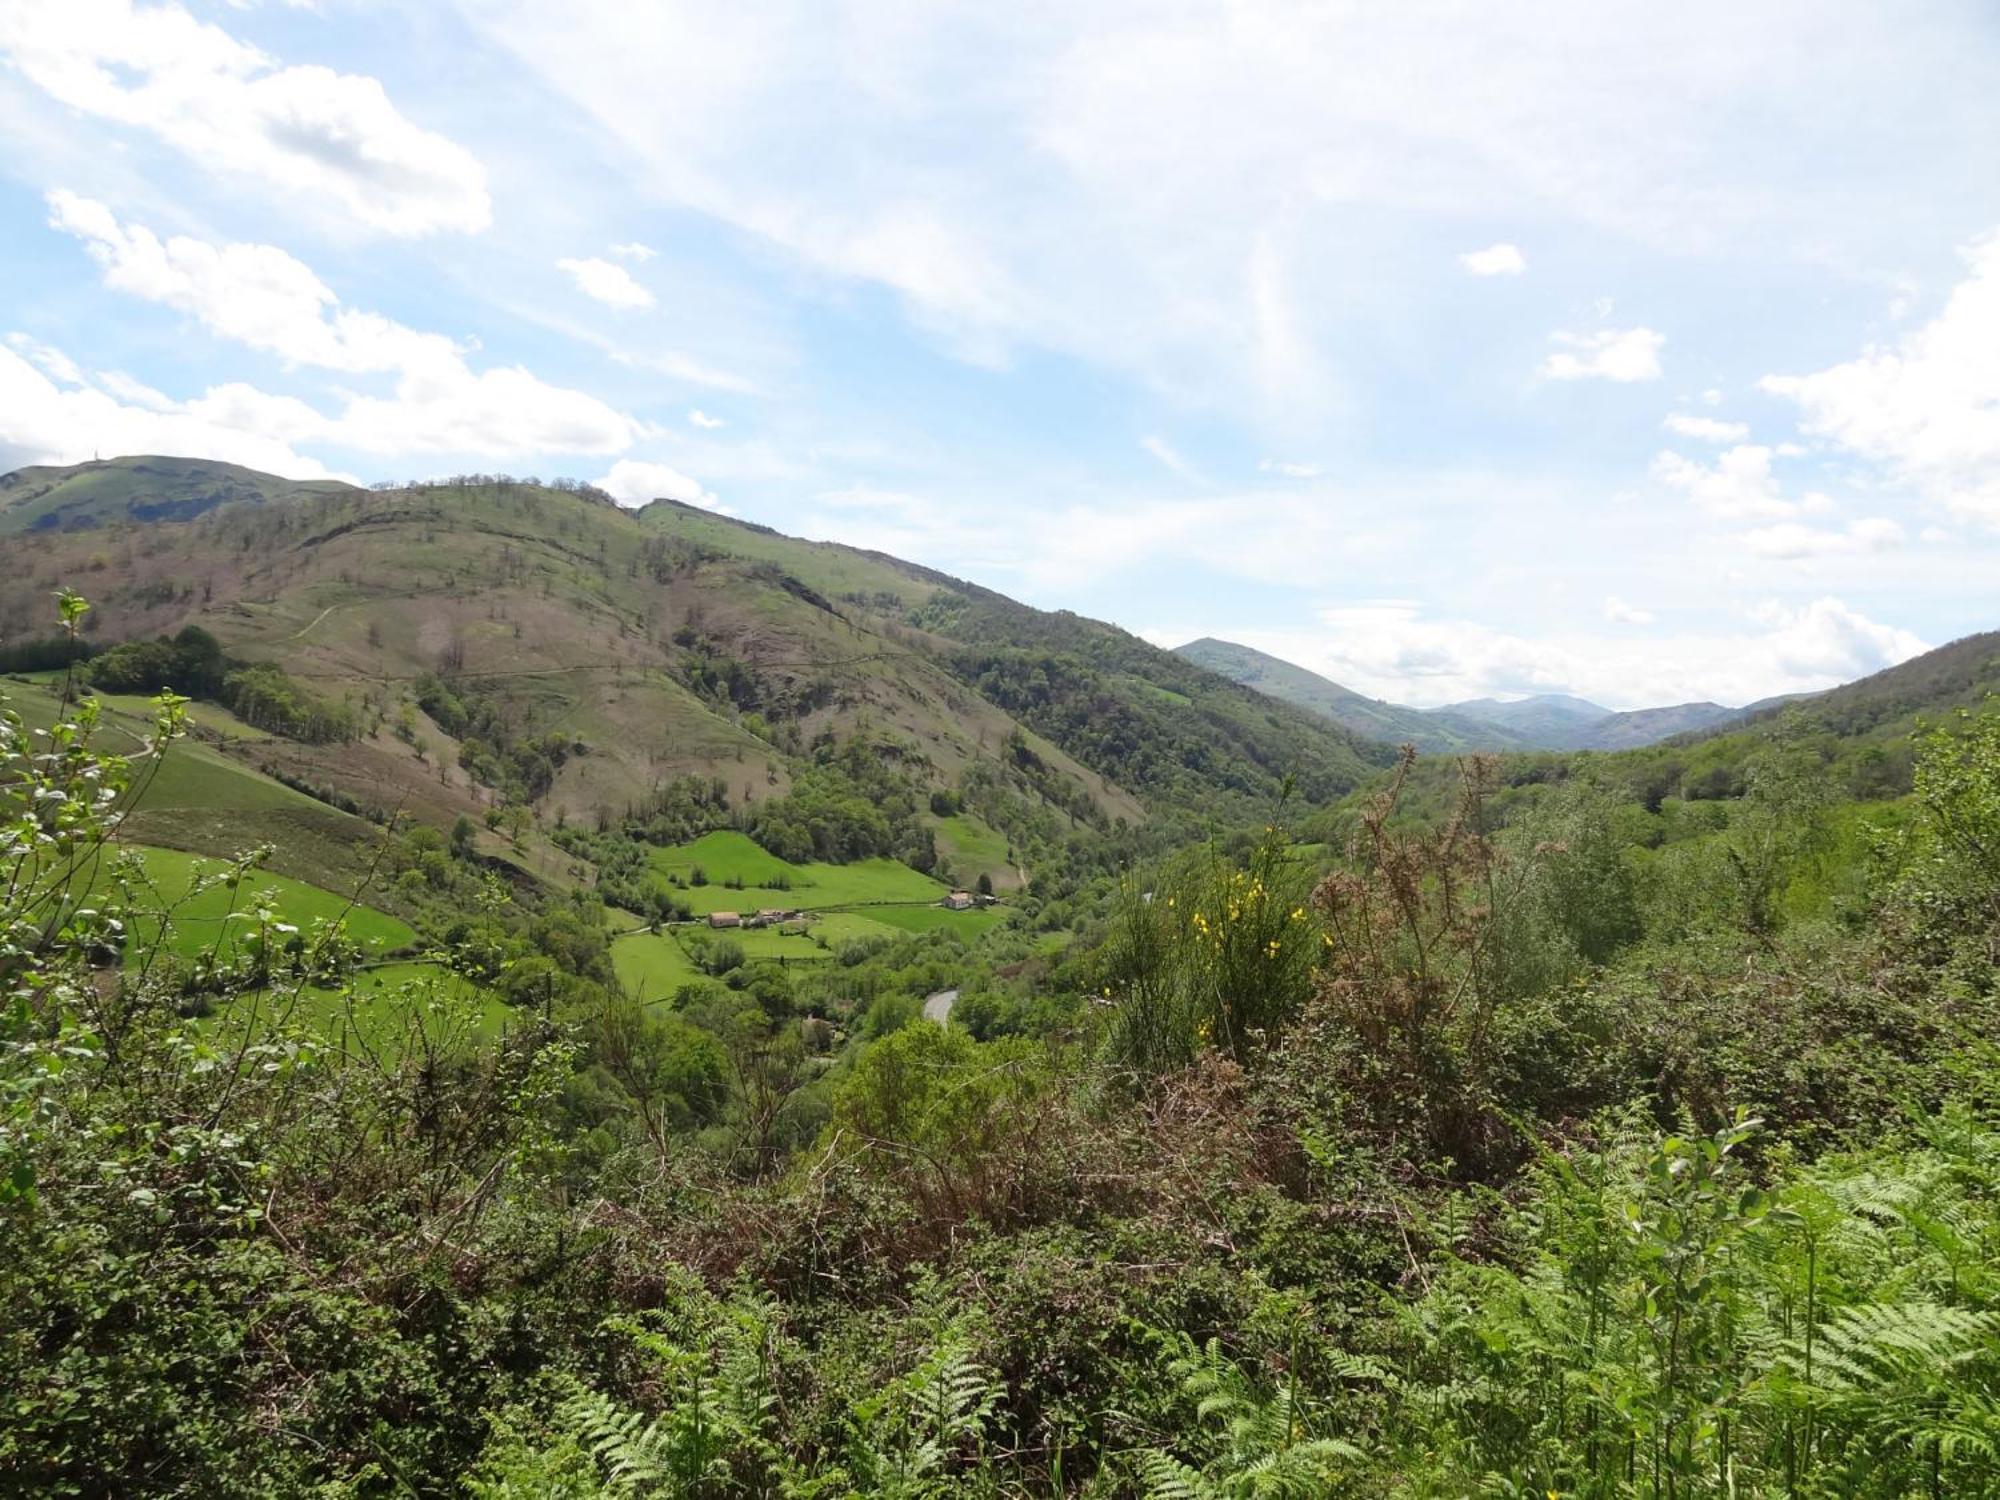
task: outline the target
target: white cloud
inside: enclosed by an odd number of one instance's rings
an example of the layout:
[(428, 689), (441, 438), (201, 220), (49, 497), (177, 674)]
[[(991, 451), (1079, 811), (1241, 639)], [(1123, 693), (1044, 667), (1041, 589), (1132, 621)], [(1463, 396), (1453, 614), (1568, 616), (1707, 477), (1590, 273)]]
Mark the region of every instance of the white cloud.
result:
[(1482, 277), (1523, 274), (1527, 268), (1527, 263), (1521, 251), (1511, 243), (1501, 242), (1481, 250), (1461, 254), (1457, 259), (1471, 275)]
[(163, 412), (174, 410), (180, 404), (158, 390), (121, 371), (100, 371), (96, 377), (96, 385), (119, 399), (151, 410)]
[(619, 258), (637, 263), (643, 263), (654, 258), (657, 252), (649, 246), (639, 242), (624, 242), (610, 245), (610, 253)]
[(1872, 517), (1858, 520), (1841, 530), (1811, 527), (1797, 522), (1781, 522), (1745, 532), (1737, 541), (1758, 556), (1791, 560), (1888, 550), (1901, 545), (1908, 539), (1902, 526), (1890, 518)]
[(1616, 595), (1610, 595), (1604, 599), (1603, 612), (1605, 618), (1615, 623), (1643, 626), (1654, 623), (1656, 617), (1653, 612), (1632, 606)]
[(1259, 463), (1260, 471), (1294, 479), (1312, 479), (1321, 477), (1325, 471), (1318, 463), (1281, 461), (1266, 458)]
[(22, 73), (60, 102), (85, 113), (149, 131), (211, 170), (273, 186), (306, 203), (329, 204), (348, 220), (396, 235), (483, 230), (492, 219), (483, 167), (463, 146), (414, 124), (398, 111), (376, 79), (315, 66), (287, 66), (194, 17), (178, 3), (133, 4), (131, 0), (16, 0), (0, 7), (0, 47)]
[(1163, 438), (1156, 435), (1150, 435), (1141, 439), (1140, 447), (1167, 469), (1182, 478), (1194, 482), (1201, 482), (1201, 474), (1176, 449)]
[(1658, 356), (1666, 337), (1651, 329), (1640, 327), (1623, 330), (1608, 329), (1589, 333), (1561, 331), (1551, 335), (1551, 340), (1562, 347), (1545, 358), (1538, 372), (1549, 378), (1563, 380), (1601, 378), (1622, 384), (1659, 378), (1663, 371)]
[(120, 399), (114, 390), (94, 388), (76, 381), (58, 382), (9, 348), (0, 348), (0, 471), (28, 464), (66, 464), (123, 454), (203, 455), (297, 478), (329, 477), (329, 470), (317, 460), (299, 453), (281, 436), (241, 422), (242, 406), (225, 387), (192, 401), (174, 404), (149, 391), (154, 399), (138, 405)]
[(698, 409), (690, 409), (687, 414), (687, 421), (696, 428), (707, 430), (719, 429), (726, 425), (723, 419), (716, 418)]
[(49, 195), (53, 226), (76, 236), (103, 269), (107, 286), (191, 315), (220, 337), (270, 352), (291, 364), (351, 374), (395, 376), (392, 396), (344, 390), (339, 417), (322, 417), (304, 403), (232, 386), (240, 416), (260, 410), (288, 442), (318, 441), (378, 454), (462, 453), (509, 457), (548, 453), (607, 453), (621, 451), (642, 435), (642, 426), (585, 392), (549, 385), (519, 366), (471, 370), (461, 346), (443, 335), (416, 330), (373, 313), (345, 308), (310, 268), (274, 245), (212, 244), (180, 235), (164, 241), (143, 226), (123, 224), (102, 204), (59, 190)]
[(1753, 611), (1753, 617), (1770, 631), (1765, 643), (1774, 665), (1797, 680), (1830, 685), (1882, 670), (1930, 649), (1926, 642), (1912, 632), (1869, 619), (1837, 598), (1823, 597), (1798, 608), (1768, 601)]
[(62, 351), (18, 331), (7, 334), (6, 343), (37, 366), (55, 381), (63, 385), (75, 386), (85, 383), (85, 378), (76, 364)]
[(1660, 452), (1653, 465), (1654, 478), (1684, 493), (1705, 512), (1722, 520), (1779, 520), (1831, 508), (1825, 497), (1811, 495), (1796, 501), (1786, 498), (1772, 469), (1773, 449), (1765, 445), (1739, 444), (1726, 449), (1708, 466), (1670, 451)]
[(1678, 435), (1716, 444), (1733, 444), (1745, 442), (1750, 434), (1746, 423), (1724, 421), (1703, 416), (1674, 413), (1664, 418), (1663, 427)]
[(669, 465), (653, 461), (621, 459), (593, 483), (622, 505), (636, 509), (659, 499), (670, 499), (727, 515), (731, 511), (696, 480)]
[(565, 258), (557, 261), (558, 268), (568, 273), (585, 296), (611, 307), (631, 310), (646, 309), (655, 306), (654, 295), (635, 280), (623, 266), (598, 258)]
[(1761, 388), (1797, 402), (1803, 428), (1885, 467), (1894, 478), (1917, 487), (1956, 514), (2000, 528), (2000, 232), (1993, 233), (1964, 251), (1968, 271), (1936, 317), (1891, 347), (1871, 347), (1854, 360), (1805, 376), (1766, 376)]

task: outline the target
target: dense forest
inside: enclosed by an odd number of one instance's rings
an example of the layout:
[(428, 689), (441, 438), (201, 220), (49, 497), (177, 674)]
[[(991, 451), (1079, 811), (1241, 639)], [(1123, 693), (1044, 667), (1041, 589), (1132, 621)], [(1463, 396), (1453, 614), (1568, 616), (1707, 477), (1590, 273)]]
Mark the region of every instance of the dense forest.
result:
[[(766, 957), (688, 917), (695, 896), (814, 879), (914, 879), (941, 855), (932, 837), (985, 792), (932, 793), (875, 740), (822, 744), (778, 795), (738, 810), (721, 780), (671, 780), (625, 821), (560, 835), (597, 883), (530, 882), (475, 828), (385, 823), (349, 897), (293, 911), (251, 847), (169, 884), (121, 835), (193, 752), (188, 689), (227, 699), (244, 671), (187, 635), (83, 656), (84, 601), (64, 596), (58, 681), (16, 685), (0, 736), (0, 1485), (17, 1494), (627, 1496), (1975, 1496), (2000, 1493), (2000, 706), (1949, 706), (1883, 744), (1875, 713), (1609, 756), (1403, 759), (1348, 796), (1275, 765), (1229, 783), (1240, 826), (1074, 820), (1039, 843), (1034, 874), (981, 929), (854, 924), (814, 963)], [(1094, 662), (1031, 664), (1025, 640), (959, 666), (1079, 756), (1160, 787), (1181, 773), (1130, 704), (1177, 705), (1128, 691), (1090, 742)], [(418, 689), (486, 776), (523, 786), (572, 745), (510, 734), (493, 706), (433, 678)], [(691, 967), (667, 994), (642, 993), (612, 958), (630, 923), (683, 934)], [(110, 746), (98, 686), (161, 688), (143, 744)], [(661, 863), (666, 846), (744, 850), (732, 868)], [(362, 931), (370, 902), (400, 914), (393, 938)], [(1210, 733), (1247, 709), (1218, 692)]]

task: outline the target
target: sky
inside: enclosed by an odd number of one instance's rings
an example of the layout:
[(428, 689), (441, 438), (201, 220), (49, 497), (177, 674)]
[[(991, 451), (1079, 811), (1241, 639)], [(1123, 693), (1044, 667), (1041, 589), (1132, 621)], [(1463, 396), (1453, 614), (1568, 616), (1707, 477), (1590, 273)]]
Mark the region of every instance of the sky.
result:
[(1617, 708), (1820, 689), (2000, 622), (2000, 15), (1987, 0), (1341, 4), (756, 0), (752, 3), (0, 0), (0, 469), (141, 451), (214, 456), (289, 475), (397, 481), (472, 470), (592, 480), (629, 505), (665, 495), (796, 533), (879, 548), (1046, 606), (1112, 620), (1164, 646), (1211, 634), (1274, 652), (1364, 692), (1417, 705), (1565, 690)]

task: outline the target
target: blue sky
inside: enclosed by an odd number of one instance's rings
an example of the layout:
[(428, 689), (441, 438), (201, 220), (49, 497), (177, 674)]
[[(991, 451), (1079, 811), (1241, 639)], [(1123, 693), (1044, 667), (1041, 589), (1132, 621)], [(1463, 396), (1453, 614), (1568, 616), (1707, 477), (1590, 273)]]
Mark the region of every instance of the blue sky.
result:
[(1563, 689), (1620, 707), (1820, 688), (2000, 621), (2000, 20), (1988, 4), (1720, 4), (834, 3), (630, 6), (622, 0), (149, 4), (141, 0), (0, 0), (0, 466), (164, 450), (373, 481), (479, 469), (596, 480), (630, 503), (664, 493), (792, 531), (880, 547), (1028, 599), (1114, 620), (1164, 644), (1211, 633), (1272, 650), (1367, 692), (1416, 703)]

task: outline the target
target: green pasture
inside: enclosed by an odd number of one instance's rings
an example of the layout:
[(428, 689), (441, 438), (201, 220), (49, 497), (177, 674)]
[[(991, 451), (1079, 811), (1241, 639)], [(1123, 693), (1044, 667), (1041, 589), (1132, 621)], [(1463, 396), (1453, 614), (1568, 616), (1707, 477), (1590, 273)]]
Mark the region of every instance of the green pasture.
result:
[(933, 904), (870, 908), (869, 917), (909, 933), (951, 931), (969, 940), (982, 935), (1008, 915), (1003, 909), (992, 907), (954, 911)]
[[(654, 850), (651, 865), (660, 875), (681, 881), (676, 889), (697, 916), (717, 911), (751, 912), (769, 908), (812, 910), (883, 903), (918, 903), (940, 899), (946, 889), (938, 882), (892, 859), (878, 858), (841, 865), (813, 862), (794, 865), (777, 858), (737, 831), (715, 831), (689, 843)], [(691, 883), (698, 867), (708, 882), (698, 886)]]
[(1005, 890), (1016, 888), (1019, 882), (1015, 869), (1008, 860), (1008, 839), (974, 814), (960, 814), (935, 820), (933, 825), (938, 849), (958, 877), (970, 887), (981, 873), (988, 875), (996, 889)]
[[(228, 862), (168, 848), (114, 845), (92, 869), (86, 886), (73, 898), (80, 901), (112, 889), (114, 863), (119, 853), (135, 856), (138, 866), (133, 893), (141, 910), (164, 912), (168, 950), (184, 956), (224, 950), (251, 926), (245, 914), (267, 896), (283, 921), (306, 931), (315, 921), (344, 919), (348, 935), (367, 950), (383, 954), (410, 944), (416, 935), (408, 925), (393, 916), (311, 884), (259, 869), (247, 873), (233, 889), (224, 883), (197, 890), (204, 878), (223, 874)], [(148, 916), (137, 921), (129, 951), (135, 956), (148, 950), (159, 931), (158, 919)]]

